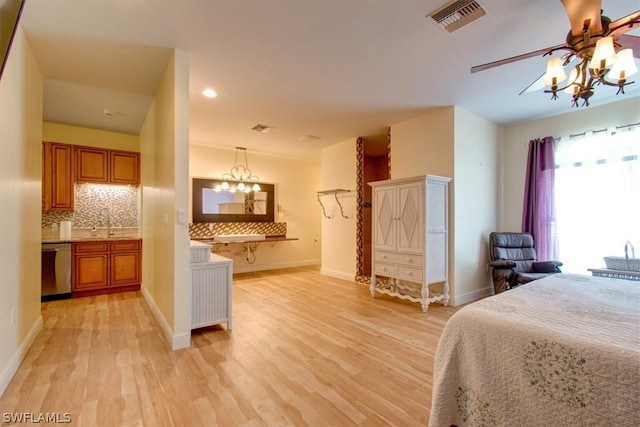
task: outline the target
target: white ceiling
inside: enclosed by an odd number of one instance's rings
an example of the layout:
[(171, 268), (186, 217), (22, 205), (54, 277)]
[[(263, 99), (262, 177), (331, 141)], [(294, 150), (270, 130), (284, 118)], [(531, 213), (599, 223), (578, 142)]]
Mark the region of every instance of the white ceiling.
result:
[[(384, 135), (388, 126), (418, 116), (435, 107), (454, 105), (502, 125), (572, 111), (568, 94), (554, 102), (542, 91), (519, 96), (520, 92), (543, 73), (547, 58), (533, 58), (473, 74), (469, 71), (472, 66), (563, 43), (570, 25), (560, 0), (477, 0), (488, 14), (451, 35), (426, 16), (447, 2), (437, 0), (27, 0), (22, 19), (23, 28), (44, 76), (44, 120), (49, 121), (138, 134), (173, 47), (186, 51), (190, 61), (190, 143), (222, 147), (245, 146), (250, 151), (318, 160), (321, 148), (359, 136)], [(615, 20), (638, 10), (638, 0), (603, 0), (604, 14)], [(598, 88), (592, 106), (621, 100), (613, 88)], [(249, 129), (257, 123), (275, 127), (267, 135)], [(640, 97), (640, 82), (627, 88), (625, 97)], [(200, 94), (205, 87), (213, 87), (220, 96), (209, 100)], [(319, 136), (318, 142), (299, 141), (305, 135)]]

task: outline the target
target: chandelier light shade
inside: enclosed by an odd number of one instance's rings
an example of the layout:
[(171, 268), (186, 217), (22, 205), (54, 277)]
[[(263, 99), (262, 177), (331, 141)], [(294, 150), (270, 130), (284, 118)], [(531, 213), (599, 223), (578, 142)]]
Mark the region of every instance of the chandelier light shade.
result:
[(618, 80), (625, 79), (637, 73), (638, 69), (635, 63), (634, 57), (634, 53), (632, 49), (628, 48), (629, 49), (624, 49), (618, 52), (616, 61), (607, 76), (611, 79)]
[(565, 71), (564, 72), (562, 61), (560, 57), (555, 57), (550, 59), (547, 63), (547, 68), (544, 80), (544, 84), (553, 86), (558, 84), (563, 81), (567, 78)]
[[(252, 191), (256, 192), (261, 190), (258, 177), (254, 175), (248, 165), (247, 155), (245, 147), (235, 147), (236, 151), (235, 154), (234, 165), (228, 173), (224, 173), (222, 176), (223, 181), (220, 187), (221, 190), (233, 192), (238, 191), (245, 192), (247, 193)], [(244, 163), (239, 163), (238, 158), (240, 152), (244, 157)], [(238, 184), (234, 187), (227, 181), (238, 181)]]
[(609, 36), (598, 39), (596, 43), (594, 53), (589, 65), (589, 68), (593, 70), (603, 70), (611, 67), (616, 60), (616, 55), (613, 44), (613, 38)]
[(575, 67), (571, 70), (568, 82), (569, 80), (569, 85), (565, 88), (564, 92), (568, 94), (574, 95), (580, 90), (580, 86), (577, 82), (582, 82), (582, 73), (580, 67)]

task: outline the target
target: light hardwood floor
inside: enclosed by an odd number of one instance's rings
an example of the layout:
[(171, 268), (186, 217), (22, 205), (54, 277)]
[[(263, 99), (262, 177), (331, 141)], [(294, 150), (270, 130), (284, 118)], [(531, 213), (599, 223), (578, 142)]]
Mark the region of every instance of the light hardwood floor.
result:
[(415, 426), (428, 424), (434, 351), (444, 325), (457, 308), (433, 304), (425, 314), (418, 305), (383, 296), (372, 298), (366, 286), (320, 275), (316, 267), (239, 274), (234, 277), (233, 331), (219, 326), (193, 331), (191, 348), (172, 352), (163, 339), (161, 331), (140, 293), (134, 292), (53, 302), (43, 304), (44, 327), (13, 380), (0, 400), (0, 413), (70, 413), (71, 425), (220, 426), (349, 426)]

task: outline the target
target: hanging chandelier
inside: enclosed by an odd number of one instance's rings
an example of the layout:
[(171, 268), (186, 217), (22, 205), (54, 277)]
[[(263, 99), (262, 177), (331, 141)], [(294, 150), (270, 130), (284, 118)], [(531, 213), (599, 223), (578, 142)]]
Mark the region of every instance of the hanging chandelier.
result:
[[(248, 165), (247, 156), (245, 147), (235, 147), (236, 150), (235, 155), (234, 165), (228, 173), (224, 173), (222, 176), (223, 181), (220, 187), (221, 190), (233, 192), (235, 191), (248, 192), (252, 191), (256, 192), (261, 190), (259, 183), (259, 178), (253, 174)], [(244, 163), (238, 163), (238, 154), (241, 152), (244, 156)], [(237, 184), (234, 188), (228, 181), (236, 181)]]
[[(554, 100), (558, 98), (558, 92), (562, 91), (572, 95), (572, 106), (578, 106), (581, 99), (583, 106), (589, 106), (589, 98), (595, 93), (595, 88), (599, 85), (619, 87), (616, 94), (624, 93), (624, 87), (635, 82), (626, 80), (637, 72), (637, 67), (635, 63), (633, 50), (629, 48), (616, 51), (622, 47), (610, 36), (602, 37), (590, 37), (587, 29), (581, 40), (571, 44), (572, 51), (562, 57), (551, 58), (547, 64), (547, 69), (543, 83), (551, 88), (545, 90), (546, 93), (551, 93)], [(581, 61), (571, 70), (566, 86), (560, 85), (567, 77), (563, 67), (572, 62), (576, 58)]]

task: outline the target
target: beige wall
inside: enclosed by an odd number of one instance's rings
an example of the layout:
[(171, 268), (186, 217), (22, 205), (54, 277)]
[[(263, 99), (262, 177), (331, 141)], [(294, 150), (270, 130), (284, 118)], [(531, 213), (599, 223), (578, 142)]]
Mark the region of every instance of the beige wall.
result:
[(640, 97), (624, 99), (624, 95), (618, 95), (622, 101), (598, 107), (580, 108), (571, 113), (544, 119), (519, 123), (504, 128), (504, 140), (502, 146), (502, 160), (501, 180), (503, 188), (502, 193), (500, 224), (501, 231), (521, 231), (521, 226), (524, 185), (525, 178), (528, 143), (531, 139), (549, 136), (555, 137), (572, 134), (580, 133), (586, 130), (595, 130), (613, 126), (640, 122)]
[(163, 329), (173, 349), (189, 346), (190, 338), (188, 288), (188, 231), (187, 220), (180, 224), (178, 211), (183, 209), (186, 220), (188, 209), (188, 60), (184, 52), (176, 50), (168, 66), (140, 135), (143, 196), (143, 293)]
[(335, 200), (332, 196), (322, 196), (327, 215), (332, 219), (325, 218), (322, 213), (322, 208), (316, 200), (315, 203), (318, 217), (322, 220), (322, 254), (321, 273), (327, 275), (348, 280), (354, 280), (356, 272), (357, 255), (356, 248), (356, 183), (357, 173), (356, 148), (357, 138), (350, 140), (322, 149), (321, 160), (321, 188), (312, 189), (316, 191), (321, 190), (342, 189), (351, 190), (348, 194), (339, 197), (343, 204), (347, 218), (343, 218)]
[(391, 125), (391, 177), (395, 179), (428, 174), (453, 177), (454, 169), (454, 152), (453, 148), (454, 136), (454, 107), (444, 107), (430, 110), (417, 118)]
[(139, 151), (140, 147), (139, 136), (96, 129), (49, 122), (42, 122), (43, 140), (48, 141), (87, 146), (129, 151)]
[(41, 134), (43, 78), (22, 30), (18, 28), (9, 58), (0, 83), (0, 197), (3, 212), (0, 216), (0, 395), (3, 393), (42, 326), (40, 307), (41, 238), (40, 225), (41, 203)]
[[(299, 240), (276, 243), (275, 247), (270, 244), (260, 244), (255, 254), (254, 263), (247, 262), (243, 245), (231, 245), (219, 247), (219, 254), (234, 260), (234, 272), (255, 271), (305, 265), (320, 264), (320, 217), (317, 212), (320, 208), (314, 194), (320, 187), (320, 163), (258, 154), (248, 151), (247, 158), (252, 171), (262, 182), (275, 184), (276, 222), (285, 222), (287, 226), (287, 235)], [(191, 178), (221, 178), (224, 173), (228, 173), (234, 163), (235, 151), (192, 144), (189, 151), (189, 174)], [(190, 189), (189, 196), (189, 218), (192, 218), (191, 199), (191, 186), (189, 182)], [(278, 215), (277, 208), (279, 204), (282, 208), (282, 214)]]
[(455, 297), (452, 304), (459, 305), (484, 297), (490, 293), (492, 282), (487, 267), (489, 261), (488, 252), (488, 234), (499, 226), (497, 217), (499, 194), (498, 180), (499, 176), (499, 151), (501, 136), (501, 128), (495, 124), (456, 107), (455, 112), (455, 171), (453, 183), (453, 201), (455, 208), (453, 224), (454, 251), (453, 256), (454, 265), (453, 276), (454, 288), (452, 293)]

